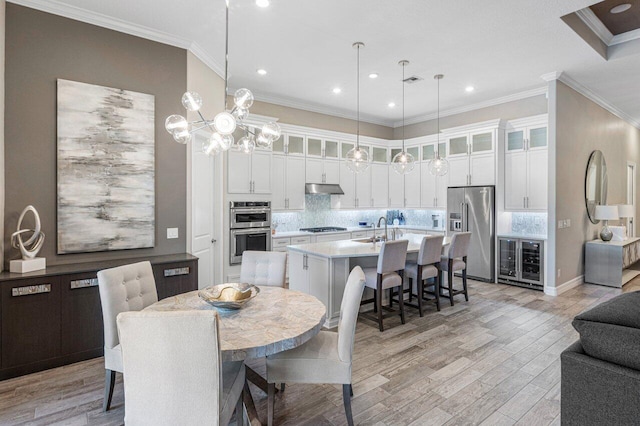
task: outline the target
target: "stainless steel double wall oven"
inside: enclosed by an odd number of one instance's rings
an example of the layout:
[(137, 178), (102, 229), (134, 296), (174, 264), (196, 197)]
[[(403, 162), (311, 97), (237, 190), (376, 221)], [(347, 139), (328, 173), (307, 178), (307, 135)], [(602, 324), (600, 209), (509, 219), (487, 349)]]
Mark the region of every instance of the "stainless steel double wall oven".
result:
[(247, 250), (264, 251), (271, 251), (271, 203), (267, 201), (232, 201), (230, 205), (230, 265), (240, 264), (242, 260), (242, 253)]

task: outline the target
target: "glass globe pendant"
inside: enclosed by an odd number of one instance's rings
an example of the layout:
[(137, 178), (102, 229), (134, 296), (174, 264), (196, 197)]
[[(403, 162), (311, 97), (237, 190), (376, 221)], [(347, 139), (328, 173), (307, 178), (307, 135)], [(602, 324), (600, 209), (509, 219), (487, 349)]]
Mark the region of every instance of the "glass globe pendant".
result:
[(237, 150), (246, 154), (250, 154), (255, 150), (256, 144), (253, 135), (249, 134), (248, 135), (241, 138), (237, 143), (236, 148)]
[(408, 153), (405, 149), (404, 129), (405, 127), (405, 91), (404, 87), (405, 83), (405, 68), (410, 62), (406, 60), (401, 60), (398, 64), (402, 66), (403, 72), (402, 85), (402, 137), (402, 150), (392, 158), (392, 167), (395, 172), (401, 175), (411, 172), (415, 166), (415, 159), (412, 154)]
[(440, 134), (439, 114), (440, 84), (440, 80), (445, 76), (442, 74), (438, 74), (433, 77), (438, 81), (437, 88), (438, 86), (437, 97), (437, 135), (436, 154), (434, 158), (429, 161), (428, 165), (428, 169), (430, 173), (434, 176), (443, 176), (447, 174), (449, 169), (449, 162), (445, 158), (440, 156), (439, 150), (440, 144), (439, 138)]
[(359, 113), (360, 99), (359, 95), (360, 89), (360, 48), (366, 46), (361, 42), (354, 42), (352, 47), (357, 49), (357, 123), (356, 146), (347, 152), (345, 161), (348, 169), (355, 173), (361, 172), (367, 169), (370, 164), (368, 151), (363, 149), (359, 145), (359, 128), (360, 124), (359, 119)]

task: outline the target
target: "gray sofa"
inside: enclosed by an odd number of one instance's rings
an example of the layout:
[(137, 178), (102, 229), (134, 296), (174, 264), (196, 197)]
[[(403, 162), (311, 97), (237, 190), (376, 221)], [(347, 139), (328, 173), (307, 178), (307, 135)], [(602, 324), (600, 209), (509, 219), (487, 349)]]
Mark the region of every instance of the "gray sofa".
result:
[(640, 425), (640, 291), (621, 295), (577, 316), (572, 324), (580, 334), (580, 339), (564, 351), (561, 356), (561, 425)]

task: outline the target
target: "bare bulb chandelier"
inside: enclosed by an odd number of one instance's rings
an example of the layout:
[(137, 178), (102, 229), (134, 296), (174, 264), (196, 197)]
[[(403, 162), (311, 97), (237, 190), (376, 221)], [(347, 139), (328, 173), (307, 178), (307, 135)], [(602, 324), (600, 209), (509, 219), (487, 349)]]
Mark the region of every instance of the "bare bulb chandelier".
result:
[(440, 80), (445, 76), (442, 74), (438, 74), (433, 77), (437, 80), (437, 88), (438, 86), (437, 95), (437, 139), (435, 156), (428, 164), (428, 168), (430, 173), (435, 176), (443, 176), (447, 174), (449, 169), (449, 162), (445, 158), (440, 156), (439, 148), (440, 146), (440, 124), (439, 120), (440, 116), (440, 109), (439, 105), (440, 93)]
[(401, 60), (398, 64), (402, 66), (402, 132), (402, 150), (393, 157), (392, 162), (392, 167), (398, 174), (403, 175), (412, 171), (415, 166), (415, 160), (412, 154), (408, 153), (405, 149), (405, 136), (404, 138), (405, 127), (405, 68), (410, 62), (406, 60)]
[(359, 131), (360, 123), (359, 119), (360, 93), (360, 48), (366, 46), (361, 42), (356, 42), (351, 46), (357, 49), (357, 126), (356, 143), (355, 147), (348, 151), (346, 157), (346, 165), (352, 172), (357, 173), (361, 172), (367, 169), (370, 165), (369, 158), (369, 154), (367, 150), (361, 148), (359, 144)]
[(211, 156), (229, 150), (235, 142), (233, 134), (238, 127), (244, 131), (244, 136), (235, 143), (235, 149), (248, 154), (252, 152), (257, 147), (269, 148), (275, 140), (279, 139), (281, 135), (281, 129), (277, 123), (271, 122), (264, 125), (258, 135), (248, 126), (244, 122), (249, 115), (249, 109), (255, 100), (251, 90), (244, 88), (238, 89), (234, 95), (234, 104), (230, 112), (227, 105), (228, 83), (229, 17), (229, 0), (226, 1), (225, 54), (225, 86), (224, 97), (225, 111), (219, 113), (211, 120), (205, 119), (200, 110), (203, 104), (201, 96), (197, 93), (189, 90), (182, 97), (182, 104), (188, 112), (197, 112), (199, 120), (190, 122), (183, 116), (175, 114), (168, 117), (165, 122), (165, 128), (173, 137), (175, 141), (181, 144), (186, 144), (191, 141), (194, 133), (204, 129), (209, 129), (211, 134), (207, 141), (203, 143), (203, 152)]

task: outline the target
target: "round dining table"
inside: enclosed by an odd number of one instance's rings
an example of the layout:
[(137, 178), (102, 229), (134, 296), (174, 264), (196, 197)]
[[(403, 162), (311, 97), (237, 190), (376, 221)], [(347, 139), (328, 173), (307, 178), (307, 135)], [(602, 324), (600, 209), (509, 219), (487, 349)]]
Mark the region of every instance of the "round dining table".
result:
[(239, 310), (218, 309), (202, 300), (198, 295), (198, 290), (166, 298), (149, 306), (144, 310), (163, 311), (188, 310), (217, 310), (219, 315), (219, 325), (220, 345), (223, 362), (259, 358), (294, 348), (303, 344), (319, 333), (326, 318), (326, 306), (312, 295), (277, 287), (261, 286), (258, 295)]

